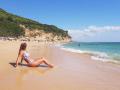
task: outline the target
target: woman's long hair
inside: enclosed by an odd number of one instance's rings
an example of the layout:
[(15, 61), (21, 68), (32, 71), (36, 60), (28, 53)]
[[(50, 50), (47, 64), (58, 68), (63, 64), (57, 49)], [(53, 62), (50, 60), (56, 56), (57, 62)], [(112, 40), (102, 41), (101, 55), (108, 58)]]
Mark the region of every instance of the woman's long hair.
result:
[(19, 55), (20, 53), (21, 50), (26, 50), (27, 44), (25, 43), (21, 43), (19, 50)]
[[(19, 55), (21, 50), (26, 50), (27, 44), (25, 43), (21, 43), (19, 50), (18, 57)], [(21, 59), (21, 64), (23, 60), (24, 59)]]

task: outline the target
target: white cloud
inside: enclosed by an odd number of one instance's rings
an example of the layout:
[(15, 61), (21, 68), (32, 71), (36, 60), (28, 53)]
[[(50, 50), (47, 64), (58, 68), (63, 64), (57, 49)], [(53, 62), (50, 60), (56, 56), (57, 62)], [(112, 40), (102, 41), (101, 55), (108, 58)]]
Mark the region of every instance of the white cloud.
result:
[[(85, 38), (89, 38), (93, 37), (95, 38), (95, 36), (101, 33), (102, 33), (101, 36), (102, 38), (102, 34), (105, 34), (106, 32), (106, 34), (110, 32), (116, 32), (116, 31), (120, 32), (120, 26), (106, 26), (100, 27), (94, 26), (90, 26), (86, 28), (81, 30), (82, 29), (76, 30), (70, 30), (68, 31), (71, 36), (72, 36), (73, 40), (78, 40), (76, 41), (81, 40), (83, 41)], [(106, 36), (107, 38), (107, 35)], [(93, 39), (94, 38), (92, 38), (92, 39)]]
[[(107, 26), (99, 27), (93, 26), (89, 26), (87, 29), (87, 31), (92, 32), (104, 32), (111, 31), (120, 30), (120, 26)], [(84, 29), (84, 31), (85, 31), (85, 30)]]

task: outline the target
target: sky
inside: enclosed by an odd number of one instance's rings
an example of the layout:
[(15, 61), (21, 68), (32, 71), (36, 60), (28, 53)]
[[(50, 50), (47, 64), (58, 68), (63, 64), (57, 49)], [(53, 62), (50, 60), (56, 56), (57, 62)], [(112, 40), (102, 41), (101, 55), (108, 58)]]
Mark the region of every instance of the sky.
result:
[(0, 0), (0, 8), (4, 9), (9, 12), (28, 18), (38, 21), (42, 23), (55, 25), (65, 30), (68, 30), (70, 35), (71, 35), (73, 40), (75, 41), (96, 42), (120, 42), (120, 0)]

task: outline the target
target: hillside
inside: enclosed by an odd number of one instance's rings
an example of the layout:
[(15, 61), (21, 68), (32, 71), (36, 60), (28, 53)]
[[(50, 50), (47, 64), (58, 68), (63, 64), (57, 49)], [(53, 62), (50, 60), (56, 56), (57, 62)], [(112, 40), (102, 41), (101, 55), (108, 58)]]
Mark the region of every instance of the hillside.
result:
[(70, 40), (71, 38), (68, 34), (68, 32), (61, 29), (53, 25), (49, 25), (40, 23), (36, 21), (22, 17), (9, 13), (2, 9), (0, 9), (0, 37), (15, 37), (19, 38), (22, 37), (28, 37), (30, 38), (35, 37), (39, 37), (39, 38), (41, 37), (48, 40), (48, 41), (53, 40), (53, 41), (58, 40), (63, 40), (67, 39)]

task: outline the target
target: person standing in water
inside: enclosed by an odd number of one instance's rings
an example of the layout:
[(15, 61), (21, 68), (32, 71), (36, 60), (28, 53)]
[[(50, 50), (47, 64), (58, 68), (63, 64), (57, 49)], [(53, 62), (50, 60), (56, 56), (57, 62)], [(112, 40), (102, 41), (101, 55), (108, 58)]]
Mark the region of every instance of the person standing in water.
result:
[(80, 46), (80, 43), (77, 45)]
[(47, 65), (49, 66), (47, 67), (53, 68), (53, 65), (49, 64), (46, 59), (42, 57), (40, 58), (34, 59), (30, 58), (30, 56), (28, 52), (26, 51), (27, 45), (26, 43), (21, 43), (18, 55), (16, 62), (15, 68), (16, 67), (18, 66), (18, 61), (20, 61), (20, 59), (22, 63), (22, 60), (25, 60), (25, 62), (26, 62), (28, 66), (32, 67), (36, 67), (43, 63)]

